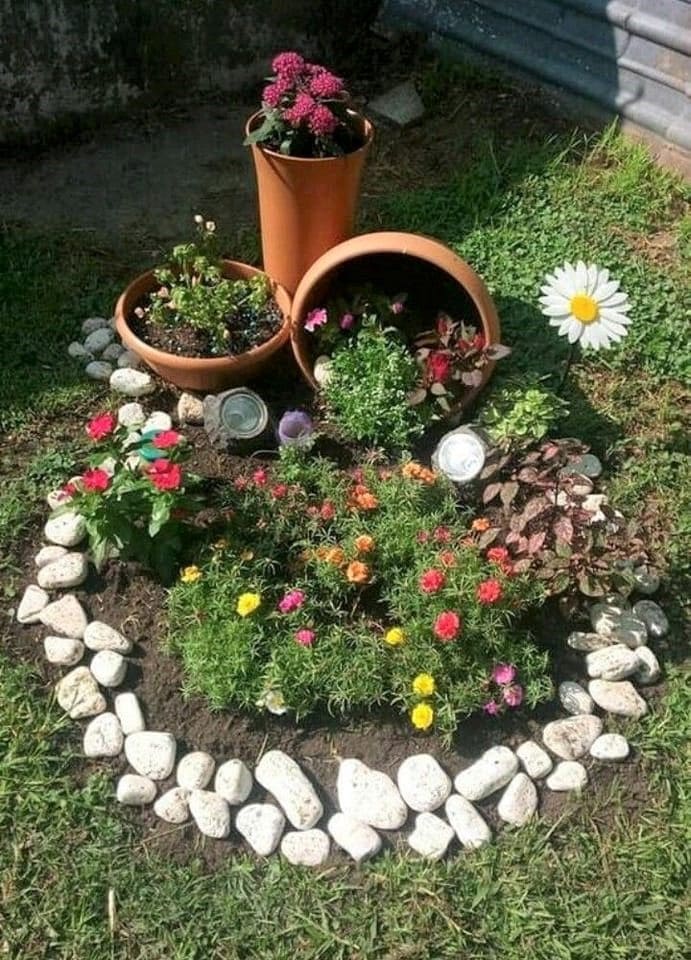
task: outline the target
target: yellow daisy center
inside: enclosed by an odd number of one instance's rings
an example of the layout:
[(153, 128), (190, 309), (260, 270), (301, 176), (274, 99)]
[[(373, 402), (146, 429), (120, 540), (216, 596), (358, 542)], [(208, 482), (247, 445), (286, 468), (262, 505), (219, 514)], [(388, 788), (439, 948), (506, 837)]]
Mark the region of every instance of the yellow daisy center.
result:
[(570, 299), (570, 311), (577, 320), (586, 325), (592, 323), (598, 319), (599, 313), (599, 307), (597, 302), (589, 295), (585, 293), (577, 293)]

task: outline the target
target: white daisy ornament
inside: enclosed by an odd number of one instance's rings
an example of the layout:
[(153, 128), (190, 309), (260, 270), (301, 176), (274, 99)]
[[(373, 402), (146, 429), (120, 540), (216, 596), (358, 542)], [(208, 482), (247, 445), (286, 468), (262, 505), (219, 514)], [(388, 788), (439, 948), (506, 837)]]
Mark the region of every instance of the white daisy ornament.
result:
[(631, 307), (627, 294), (619, 290), (619, 281), (609, 279), (609, 271), (579, 260), (575, 266), (568, 262), (546, 276), (546, 284), (540, 288), (543, 295), (539, 299), (543, 314), (549, 318), (550, 325), (558, 328), (559, 335), (566, 335), (571, 345), (580, 340), (583, 347), (589, 347), (595, 350), (606, 349), (626, 335), (631, 321), (627, 314)]

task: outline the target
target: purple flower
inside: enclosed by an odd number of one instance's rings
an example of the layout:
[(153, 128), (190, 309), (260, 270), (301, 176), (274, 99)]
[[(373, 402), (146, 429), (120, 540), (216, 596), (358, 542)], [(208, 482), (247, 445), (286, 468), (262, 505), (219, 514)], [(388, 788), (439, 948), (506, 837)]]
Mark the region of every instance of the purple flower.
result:
[(497, 684), (503, 686), (510, 684), (515, 680), (517, 672), (514, 665), (505, 663), (497, 663), (494, 668), (491, 675), (491, 679)]
[(339, 324), (340, 329), (344, 331), (350, 330), (353, 326), (355, 322), (355, 318), (352, 313), (346, 312), (348, 313), (344, 313), (340, 319)]
[(503, 689), (503, 699), (509, 707), (516, 708), (520, 706), (523, 701), (524, 693), (522, 686), (518, 684), (514, 684)]
[(499, 714), (500, 708), (498, 704), (494, 700), (490, 700), (483, 706), (483, 710), (486, 715), (491, 716), (495, 716)]
[(309, 415), (303, 411), (294, 410), (285, 412), (279, 421), (277, 431), (280, 444), (287, 446), (307, 445), (311, 440), (314, 430), (313, 422)]
[(315, 331), (316, 328), (325, 325), (328, 321), (328, 316), (326, 308), (317, 308), (310, 311), (307, 316), (304, 326), (305, 330), (311, 333)]

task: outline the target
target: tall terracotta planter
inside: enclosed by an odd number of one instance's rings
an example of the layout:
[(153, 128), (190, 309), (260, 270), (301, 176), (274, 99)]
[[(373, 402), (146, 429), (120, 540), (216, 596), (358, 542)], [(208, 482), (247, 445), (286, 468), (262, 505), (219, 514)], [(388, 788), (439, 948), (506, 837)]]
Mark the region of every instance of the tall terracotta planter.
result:
[[(360, 189), (361, 173), (373, 138), (373, 127), (367, 119), (361, 118), (364, 143), (359, 149), (340, 157), (314, 159), (285, 156), (257, 145), (251, 146), (256, 173), (264, 271), (292, 294), (306, 271), (325, 251), (352, 236)], [(260, 121), (259, 113), (249, 118), (245, 133), (250, 134)]]

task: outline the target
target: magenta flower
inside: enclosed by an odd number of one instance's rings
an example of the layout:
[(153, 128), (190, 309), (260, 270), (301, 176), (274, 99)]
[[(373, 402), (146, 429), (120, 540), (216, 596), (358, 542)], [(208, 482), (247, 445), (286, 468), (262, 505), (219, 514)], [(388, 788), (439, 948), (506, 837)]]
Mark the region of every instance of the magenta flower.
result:
[(298, 589), (287, 592), (277, 605), (280, 612), (285, 614), (290, 613), (300, 608), (304, 602), (305, 598), (305, 593), (301, 590)]
[(298, 644), (308, 647), (311, 646), (315, 639), (316, 635), (314, 631), (306, 628), (302, 628), (295, 633), (295, 639)]
[(324, 68), (319, 71), (314, 73), (310, 82), (310, 92), (313, 96), (323, 98), (332, 98), (337, 97), (343, 92), (343, 83), (341, 79)]
[(500, 708), (498, 704), (494, 700), (490, 700), (483, 706), (483, 710), (486, 715), (491, 716), (495, 716), (499, 714)]
[(283, 52), (274, 57), (271, 65), (273, 73), (280, 74), (285, 74), (292, 77), (302, 72), (305, 68), (306, 64), (304, 58), (296, 52)]
[(315, 331), (316, 328), (325, 325), (328, 321), (328, 314), (326, 308), (316, 308), (308, 313), (304, 326), (305, 330), (311, 333)]
[(283, 96), (287, 93), (291, 86), (289, 78), (285, 76), (279, 76), (275, 82), (265, 87), (262, 94), (262, 101), (268, 106), (274, 108), (278, 106)]
[(350, 330), (354, 326), (355, 319), (352, 313), (346, 312), (348, 313), (344, 313), (340, 319), (339, 324), (340, 329), (344, 331)]
[(503, 663), (497, 663), (494, 668), (491, 675), (491, 679), (497, 684), (503, 686), (510, 684), (515, 680), (517, 673), (515, 666), (511, 664)]
[(293, 106), (286, 109), (283, 113), (283, 119), (292, 125), (297, 126), (306, 121), (312, 116), (315, 109), (315, 101), (309, 94), (303, 93), (299, 93), (296, 97)]
[(505, 687), (503, 691), (503, 699), (509, 707), (516, 708), (520, 706), (523, 701), (524, 693), (522, 686), (518, 684), (513, 684), (513, 685)]
[(401, 314), (405, 309), (403, 301), (399, 300), (394, 300), (390, 305), (391, 312), (397, 315)]
[(331, 135), (334, 131), (338, 123), (337, 119), (330, 109), (324, 105), (321, 104), (314, 107), (309, 116), (309, 126), (310, 130), (315, 136), (324, 137)]

